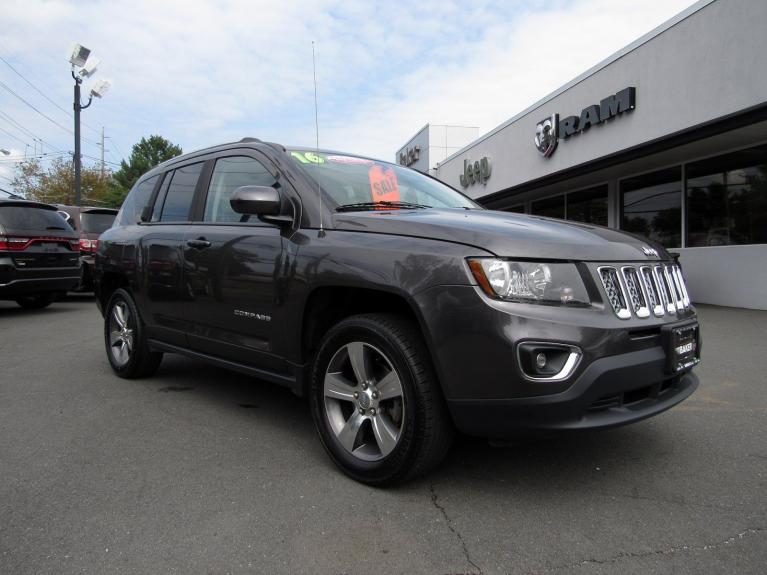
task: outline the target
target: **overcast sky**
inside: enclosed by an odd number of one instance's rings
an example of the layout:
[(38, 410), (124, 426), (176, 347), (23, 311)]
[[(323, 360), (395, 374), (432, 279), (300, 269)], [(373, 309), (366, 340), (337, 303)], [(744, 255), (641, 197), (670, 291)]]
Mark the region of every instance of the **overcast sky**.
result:
[(377, 3), (360, 0), (331, 0), (264, 2), (252, 0), (207, 1), (187, 0), (74, 1), (2, 0), (0, 46), (0, 145), (13, 155), (0, 155), (0, 188), (9, 188), (12, 159), (41, 148), (49, 160), (55, 150), (72, 151), (72, 79), (69, 74), (68, 49), (74, 41), (86, 46), (103, 61), (95, 78), (108, 78), (114, 83), (110, 93), (83, 112), (84, 163), (99, 157), (99, 131), (105, 126), (107, 162), (118, 162), (143, 135), (159, 134), (189, 150), (248, 136), (289, 144), (313, 145), (315, 140), (311, 42), (316, 40), (319, 102), (320, 146), (392, 160), (396, 150), (427, 122), (478, 126), (483, 134), (692, 4), (692, 0), (567, 0), (488, 2), (418, 1)]

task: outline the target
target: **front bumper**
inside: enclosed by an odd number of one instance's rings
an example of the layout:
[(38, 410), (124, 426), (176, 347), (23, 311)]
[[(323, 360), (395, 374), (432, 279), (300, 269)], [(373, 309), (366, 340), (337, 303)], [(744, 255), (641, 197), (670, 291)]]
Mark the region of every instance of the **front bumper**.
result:
[(666, 358), (663, 348), (654, 348), (600, 359), (590, 364), (570, 388), (561, 393), (533, 397), (487, 400), (453, 400), (448, 402), (455, 424), (463, 433), (486, 437), (503, 437), (522, 429), (593, 429), (614, 427), (639, 421), (667, 410), (690, 396), (698, 386), (698, 377), (690, 372), (670, 378), (664, 371)]
[[(457, 428), (466, 434), (499, 438), (521, 429), (579, 429), (612, 427), (638, 421), (664, 411), (688, 397), (698, 385), (698, 378), (690, 372), (675, 376), (669, 374), (663, 334), (672, 326), (686, 325), (695, 319), (694, 309), (689, 309), (668, 317), (620, 320), (610, 310), (596, 304), (588, 308), (569, 308), (495, 301), (487, 299), (475, 286), (439, 286), (417, 295), (417, 303), (444, 395)], [(553, 381), (532, 381), (521, 372), (516, 352), (520, 343), (529, 341), (557, 343), (576, 347), (582, 354), (580, 361), (567, 379)]]

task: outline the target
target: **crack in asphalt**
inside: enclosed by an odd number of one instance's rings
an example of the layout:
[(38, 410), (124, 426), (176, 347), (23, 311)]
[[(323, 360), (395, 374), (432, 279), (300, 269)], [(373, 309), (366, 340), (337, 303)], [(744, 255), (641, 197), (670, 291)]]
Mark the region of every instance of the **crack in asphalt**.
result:
[(439, 510), (444, 518), (449, 529), (458, 539), (461, 545), (466, 561), (474, 568), (477, 575), (482, 575), (483, 573), (482, 569), (471, 559), (466, 543), (462, 535), (454, 526), (452, 520), (447, 513), (446, 509), (438, 502), (438, 497), (434, 488), (434, 484), (430, 484), (431, 500), (435, 508)]
[(526, 575), (532, 575), (563, 570), (571, 570), (593, 564), (604, 565), (615, 564), (625, 559), (637, 559), (655, 556), (663, 556), (696, 551), (707, 551), (714, 550), (731, 545), (750, 536), (764, 533), (767, 529), (759, 527), (760, 528), (749, 528), (735, 535), (717, 543), (698, 545), (685, 545), (678, 547), (672, 547), (665, 549), (642, 552), (621, 552), (611, 557), (603, 559), (591, 558), (568, 564), (565, 564), (547, 568), (543, 571), (530, 571)]

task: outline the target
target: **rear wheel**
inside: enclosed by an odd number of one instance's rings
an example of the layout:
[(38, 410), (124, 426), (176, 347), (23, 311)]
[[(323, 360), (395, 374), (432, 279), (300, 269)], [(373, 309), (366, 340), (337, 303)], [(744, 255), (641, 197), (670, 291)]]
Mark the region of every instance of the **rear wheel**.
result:
[(357, 480), (374, 485), (386, 485), (403, 481), (426, 472), (442, 460), (451, 443), (453, 430), (424, 342), (416, 325), (402, 317), (386, 314), (372, 314), (351, 317), (342, 321), (329, 331), (322, 343), (314, 364), (311, 397), (313, 418), (322, 442), (334, 462), (346, 473)]
[(111, 297), (106, 308), (104, 330), (105, 344), (108, 358), (112, 368), (118, 376), (125, 378), (138, 378), (148, 376), (155, 372), (161, 362), (163, 354), (151, 351), (146, 338), (144, 327), (137, 308), (130, 294), (125, 289), (117, 289)]
[(38, 294), (23, 296), (15, 300), (18, 305), (25, 309), (42, 309), (50, 305), (55, 299), (57, 294), (53, 293), (44, 293), (42, 294)]

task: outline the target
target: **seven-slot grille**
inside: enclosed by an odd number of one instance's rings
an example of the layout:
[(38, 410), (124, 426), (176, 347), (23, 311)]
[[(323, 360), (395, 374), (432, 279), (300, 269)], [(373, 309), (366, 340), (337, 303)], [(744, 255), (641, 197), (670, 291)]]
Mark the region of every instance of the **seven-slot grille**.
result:
[(674, 314), (689, 308), (691, 304), (681, 271), (678, 265), (668, 264), (647, 265), (599, 266), (598, 274), (610, 304), (617, 316), (622, 319), (628, 319), (633, 316), (645, 319), (651, 315), (658, 317), (668, 314)]

